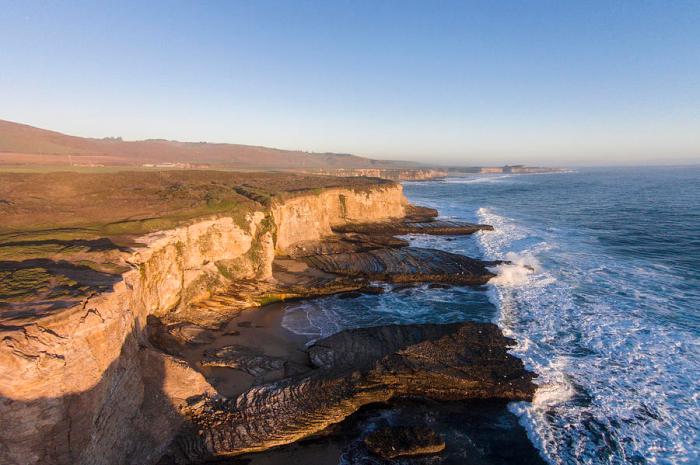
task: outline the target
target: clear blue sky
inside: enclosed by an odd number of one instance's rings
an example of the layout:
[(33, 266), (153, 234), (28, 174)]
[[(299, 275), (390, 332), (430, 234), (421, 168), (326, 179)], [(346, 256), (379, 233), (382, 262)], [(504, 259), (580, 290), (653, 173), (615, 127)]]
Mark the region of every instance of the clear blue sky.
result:
[(461, 164), (517, 162), (556, 164), (700, 162), (700, 1), (438, 1), (317, 1), (95, 2), (59, 1), (44, 2), (0, 0), (0, 118), (85, 136), (121, 136), (127, 139), (159, 137), (182, 140), (232, 142), (321, 151), (349, 152), (375, 157)]

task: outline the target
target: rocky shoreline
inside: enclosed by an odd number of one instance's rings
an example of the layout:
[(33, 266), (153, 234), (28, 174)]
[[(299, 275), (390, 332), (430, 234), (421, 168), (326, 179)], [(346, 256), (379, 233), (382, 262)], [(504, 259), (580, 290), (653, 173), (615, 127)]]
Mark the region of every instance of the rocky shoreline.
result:
[[(253, 377), (251, 388), (233, 396), (204, 396), (183, 409), (188, 422), (160, 463), (164, 464), (191, 464), (217, 457), (227, 457), (265, 450), (294, 442), (321, 432), (351, 415), (365, 405), (406, 397), (448, 401), (472, 399), (531, 400), (534, 393), (533, 374), (526, 371), (521, 362), (506, 352), (513, 341), (503, 337), (495, 324), (469, 323), (440, 325), (394, 325), (344, 331), (316, 342), (305, 350), (309, 361), (305, 368), (282, 357), (266, 355), (252, 347), (234, 343), (204, 352), (198, 363), (205, 367), (224, 367), (246, 372)], [(444, 251), (411, 247), (395, 236), (407, 231), (443, 235), (462, 235), (490, 229), (488, 225), (470, 225), (436, 220), (437, 211), (410, 206), (405, 219), (379, 223), (350, 224), (334, 229), (335, 235), (316, 241), (300, 243), (273, 263), (273, 274), (279, 295), (307, 298), (339, 292), (372, 292), (374, 282), (404, 283), (443, 282), (459, 285), (478, 285), (486, 283), (493, 275), (487, 267), (495, 265)], [(160, 326), (153, 332), (155, 340), (161, 340), (168, 327)], [(184, 349), (192, 340), (179, 340), (180, 350)], [(314, 286), (309, 286), (309, 276), (315, 276)]]
[(185, 409), (189, 424), (176, 439), (162, 463), (187, 464), (217, 456), (229, 456), (259, 451), (290, 443), (319, 432), (351, 415), (364, 405), (388, 401), (397, 397), (414, 397), (445, 401), (475, 399), (531, 400), (534, 393), (533, 375), (525, 371), (521, 362), (507, 353), (507, 348), (512, 342), (502, 336), (495, 324), (463, 323), (448, 325), (397, 325), (345, 331), (316, 342), (308, 351), (313, 369), (309, 373), (254, 387), (234, 398), (206, 397)]
[(124, 260), (133, 268), (112, 285), (112, 291), (90, 296), (78, 305), (38, 319), (25, 317), (2, 327), (3, 343), (0, 352), (3, 386), (0, 413), (12, 424), (0, 434), (0, 457), (4, 463), (109, 464), (190, 463), (262, 451), (317, 435), (368, 405), (407, 397), (447, 401), (471, 399), (530, 400), (534, 392), (533, 377), (507, 350), (511, 342), (493, 325), (476, 323), (392, 326), (346, 331), (304, 347), (304, 341), (280, 334), (279, 323), (257, 325), (256, 318), (241, 320), (253, 308), (280, 301), (329, 295), (384, 292), (376, 283), (440, 283), (452, 285), (482, 285), (494, 276), (489, 263), (439, 250), (411, 247), (399, 234), (461, 235), (490, 230), (490, 226), (440, 221), (435, 210), (407, 205), (398, 185), (381, 184), (359, 191), (340, 187), (288, 198), (261, 211), (248, 214), (246, 228), (223, 216), (141, 238), (145, 246)]

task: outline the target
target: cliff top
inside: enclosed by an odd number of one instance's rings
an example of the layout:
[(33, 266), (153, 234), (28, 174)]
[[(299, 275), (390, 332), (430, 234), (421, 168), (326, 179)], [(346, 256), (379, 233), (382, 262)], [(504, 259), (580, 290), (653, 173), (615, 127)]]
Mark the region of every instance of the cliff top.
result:
[(147, 171), (100, 173), (55, 172), (47, 173), (0, 173), (0, 214), (3, 220), (0, 226), (0, 242), (7, 236), (32, 232), (38, 234), (65, 234), (78, 229), (104, 236), (117, 236), (131, 234), (141, 234), (173, 227), (185, 220), (223, 212), (233, 216), (246, 213), (255, 207), (269, 206), (272, 201), (306, 192), (337, 187), (360, 189), (391, 182), (378, 179), (357, 177), (349, 178), (283, 173), (250, 173), (194, 170), (190, 171)]
[(41, 173), (0, 173), (0, 313), (5, 315), (22, 302), (47, 301), (47, 309), (55, 310), (65, 295), (78, 297), (110, 288), (128, 268), (127, 257), (136, 237), (152, 232), (174, 228), (198, 218), (225, 215), (246, 228), (246, 215), (250, 212), (264, 210), (274, 202), (305, 193), (318, 193), (327, 188), (347, 188), (363, 190), (376, 185), (394, 185), (389, 181), (371, 178), (347, 178), (281, 173), (249, 173), (195, 170), (189, 171), (86, 173), (63, 172)]

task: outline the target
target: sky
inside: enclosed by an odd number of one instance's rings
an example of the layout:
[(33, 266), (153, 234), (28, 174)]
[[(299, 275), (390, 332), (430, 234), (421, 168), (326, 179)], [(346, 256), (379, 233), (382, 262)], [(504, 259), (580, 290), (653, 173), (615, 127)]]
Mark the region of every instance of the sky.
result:
[(120, 136), (126, 139), (162, 138), (193, 141), (227, 142), (455, 165), (518, 163), (549, 165), (654, 164), (700, 163), (700, 1), (692, 1), (396, 1), (141, 1), (0, 1), (0, 118), (76, 135), (94, 137)]

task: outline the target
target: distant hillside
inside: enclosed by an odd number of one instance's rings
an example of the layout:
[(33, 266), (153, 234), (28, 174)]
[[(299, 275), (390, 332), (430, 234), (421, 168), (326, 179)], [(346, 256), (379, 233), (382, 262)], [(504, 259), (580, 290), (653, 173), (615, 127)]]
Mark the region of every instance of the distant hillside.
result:
[(119, 138), (98, 139), (77, 137), (8, 121), (0, 120), (0, 165), (17, 164), (44, 165), (94, 165), (117, 166), (165, 165), (174, 164), (180, 167), (225, 167), (241, 169), (293, 169), (366, 168), (392, 168), (411, 167), (413, 163), (375, 160), (347, 154), (327, 153), (312, 153), (236, 144), (196, 143), (162, 140), (124, 141)]

